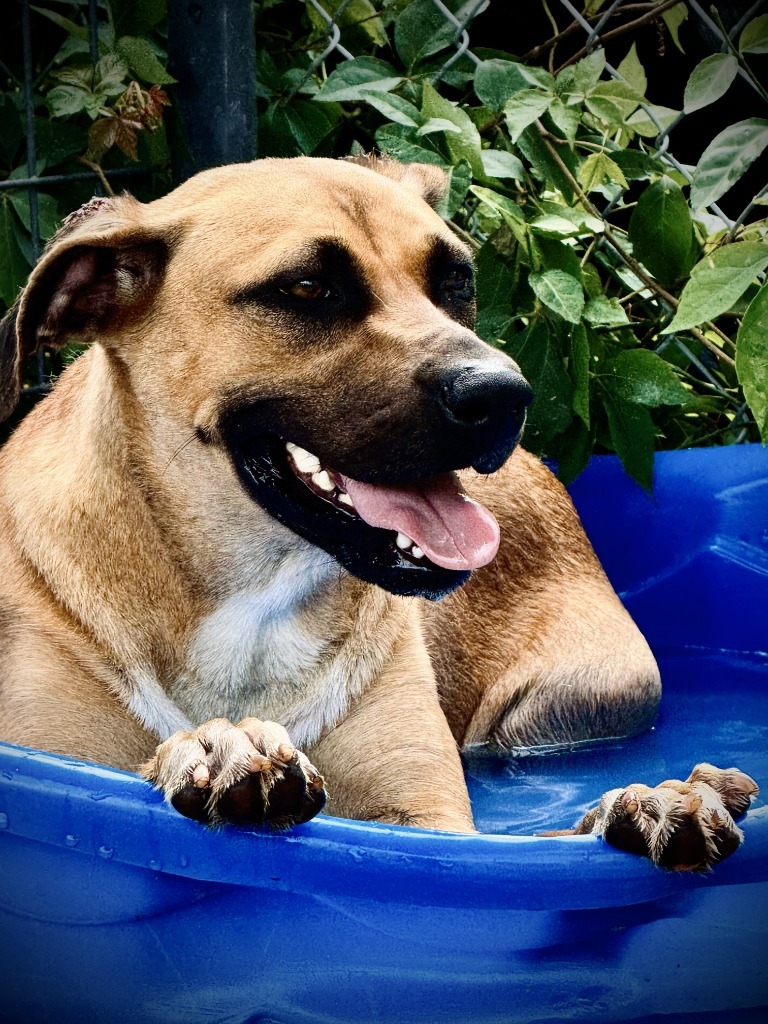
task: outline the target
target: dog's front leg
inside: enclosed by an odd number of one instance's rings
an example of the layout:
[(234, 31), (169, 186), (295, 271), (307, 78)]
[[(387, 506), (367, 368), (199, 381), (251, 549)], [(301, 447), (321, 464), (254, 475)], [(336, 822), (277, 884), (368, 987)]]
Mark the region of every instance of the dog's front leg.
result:
[(320, 765), (328, 785), (328, 809), (333, 815), (435, 829), (466, 832), (474, 831), (470, 804), (457, 744), (440, 707), (432, 667), (418, 627), (402, 638), (387, 667), (354, 703), (342, 721), (309, 751), (313, 761)]
[(165, 794), (167, 800), (183, 815), (205, 823), (268, 824), (275, 828), (285, 828), (307, 821), (321, 810), (326, 800), (323, 779), (304, 754), (293, 746), (285, 729), (276, 723), (249, 717), (236, 724), (222, 718), (211, 720), (191, 732), (179, 731), (159, 746), (153, 758), (141, 767), (140, 773)]

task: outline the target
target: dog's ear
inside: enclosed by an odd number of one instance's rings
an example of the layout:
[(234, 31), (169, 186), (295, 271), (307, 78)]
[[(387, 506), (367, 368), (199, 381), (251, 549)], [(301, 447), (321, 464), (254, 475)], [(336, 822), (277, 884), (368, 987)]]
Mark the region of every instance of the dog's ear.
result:
[(128, 196), (105, 199), (95, 199), (66, 219), (62, 227), (52, 240), (32, 273), (24, 290), (0, 327), (0, 420), (10, 415), (18, 399), (24, 362), (42, 346), (58, 348), (70, 341), (90, 342), (118, 319), (123, 324), (146, 306), (149, 296), (161, 279), (167, 256), (167, 243), (160, 233), (142, 222), (142, 204)]
[(369, 154), (345, 158), (352, 162), (368, 168), (398, 182), (427, 202), (432, 208), (437, 208), (447, 192), (449, 182), (445, 170), (440, 166), (423, 163), (402, 163), (389, 157)]

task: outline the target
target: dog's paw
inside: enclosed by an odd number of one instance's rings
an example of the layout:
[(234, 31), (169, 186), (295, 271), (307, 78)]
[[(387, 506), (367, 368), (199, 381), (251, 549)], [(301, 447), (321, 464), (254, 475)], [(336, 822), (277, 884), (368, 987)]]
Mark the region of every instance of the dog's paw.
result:
[(140, 768), (140, 774), (164, 793), (167, 800), (183, 815), (213, 825), (229, 822), (237, 824), (268, 824), (277, 830), (310, 820), (323, 808), (326, 797), (323, 780), (304, 754), (293, 746), (285, 729), (276, 723), (248, 717), (235, 725), (222, 717), (205, 723), (192, 732), (178, 731), (158, 747), (153, 758)]
[(720, 769), (704, 762), (695, 767), (686, 781), (668, 780), (653, 788), (639, 783), (605, 793), (597, 807), (589, 811), (570, 834), (596, 834), (620, 849), (648, 857), (657, 865), (676, 871), (707, 871), (716, 863), (732, 854), (742, 842), (743, 834), (732, 818), (746, 811), (759, 788), (753, 779), (735, 768)]

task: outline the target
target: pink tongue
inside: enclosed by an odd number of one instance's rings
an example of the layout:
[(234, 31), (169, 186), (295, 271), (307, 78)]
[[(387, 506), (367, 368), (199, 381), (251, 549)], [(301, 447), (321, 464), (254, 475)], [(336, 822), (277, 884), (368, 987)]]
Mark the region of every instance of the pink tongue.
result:
[(448, 473), (414, 485), (399, 487), (363, 483), (341, 475), (344, 486), (361, 518), (371, 526), (392, 530), (405, 534), (437, 565), (454, 570), (469, 570), (481, 567), (493, 559), (499, 546), (499, 528), (496, 519), (484, 506), (466, 496), (455, 474)]

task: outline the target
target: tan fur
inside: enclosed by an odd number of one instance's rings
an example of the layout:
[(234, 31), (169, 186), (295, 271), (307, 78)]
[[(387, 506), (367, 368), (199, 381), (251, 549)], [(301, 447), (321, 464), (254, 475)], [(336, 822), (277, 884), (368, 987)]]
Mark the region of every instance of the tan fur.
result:
[[(233, 401), (277, 389), (309, 423), (337, 422), (340, 444), (360, 448), (363, 428), (343, 413), (364, 395), (372, 428), (387, 421), (387, 394), (398, 387), (407, 401), (412, 375), (427, 346), (441, 353), (455, 336), (475, 338), (435, 306), (423, 288), (424, 238), (435, 235), (461, 247), (419, 194), (435, 199), (435, 170), (302, 159), (217, 168), (145, 207), (128, 198), (108, 201), (66, 226), (33, 273), (18, 310), (19, 358), (3, 353), (0, 365), (15, 367), (41, 344), (60, 345), (73, 336), (97, 342), (64, 373), (50, 396), (24, 420), (0, 456), (0, 737), (12, 741), (136, 770), (174, 730), (220, 716), (279, 720), (328, 780), (331, 812), (463, 831), (473, 826), (457, 746), (491, 739), (505, 746), (558, 742), (636, 731), (650, 724), (658, 698), (658, 675), (650, 651), (609, 586), (563, 489), (539, 462), (519, 450), (494, 477), (465, 476), (468, 489), (495, 510), (502, 525), (503, 546), (495, 562), (441, 603), (394, 597), (348, 576), (328, 557), (275, 522), (246, 495), (219, 440), (220, 415)], [(231, 299), (293, 258), (308, 237), (341, 236), (358, 256), (378, 302), (364, 322), (324, 344), (311, 345)], [(115, 258), (104, 271), (99, 253)]]

